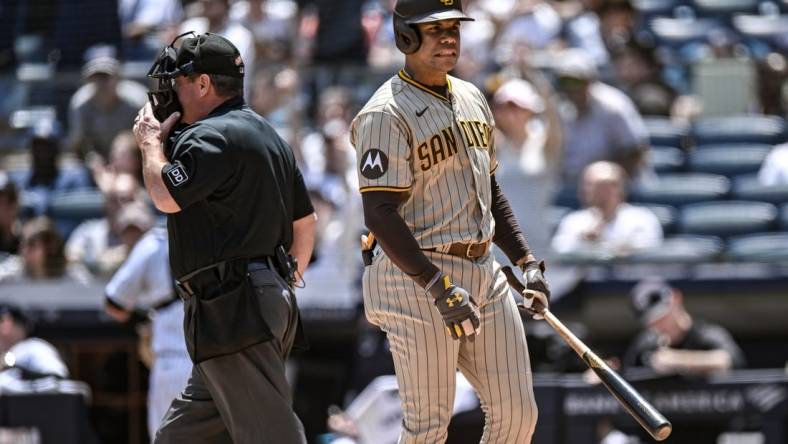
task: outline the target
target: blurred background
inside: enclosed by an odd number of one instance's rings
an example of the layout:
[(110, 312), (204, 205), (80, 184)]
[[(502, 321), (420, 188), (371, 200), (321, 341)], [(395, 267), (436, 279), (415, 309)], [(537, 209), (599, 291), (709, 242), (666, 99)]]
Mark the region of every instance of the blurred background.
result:
[[(788, 128), (788, 1), (782, 0), (465, 0), (464, 9), (477, 21), (462, 24), (462, 55), (453, 75), (475, 83), (487, 96), (496, 118), (497, 175), (534, 251), (547, 260), (555, 313), (650, 399), (675, 424), (670, 443), (788, 443)], [(152, 245), (161, 219), (148, 200), (141, 181), (141, 159), (131, 131), (132, 118), (147, 99), (147, 71), (162, 47), (183, 31), (220, 33), (235, 43), (246, 62), (245, 99), (292, 145), (321, 221), (313, 261), (297, 294), (311, 348), (292, 357), (288, 373), (310, 442), (394, 443), (401, 418), (386, 337), (365, 321), (361, 305), (359, 237), (364, 229), (348, 123), (377, 87), (403, 66), (404, 56), (396, 50), (391, 23), (392, 0), (5, 0), (0, 3), (0, 350), (0, 443), (148, 443), (162, 373), (181, 375), (182, 347), (163, 345), (181, 340), (178, 316), (168, 277), (142, 270), (136, 282), (120, 275), (134, 246)], [(534, 443), (637, 443), (650, 439), (584, 371), (583, 365), (545, 323), (527, 319), (526, 326), (540, 414)], [(472, 390), (460, 383), (449, 443), (478, 442), (483, 418)], [(177, 393), (177, 376), (165, 384)]]

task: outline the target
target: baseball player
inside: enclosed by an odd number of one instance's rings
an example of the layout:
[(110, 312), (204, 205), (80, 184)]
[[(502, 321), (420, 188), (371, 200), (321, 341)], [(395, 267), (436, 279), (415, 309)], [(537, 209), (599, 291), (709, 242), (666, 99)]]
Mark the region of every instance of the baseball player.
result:
[(460, 22), (472, 19), (463, 13), (460, 0), (399, 0), (395, 6), (394, 27), (398, 47), (406, 56), (405, 68), (379, 88), (351, 124), (351, 140), (356, 149), (365, 221), (373, 236), (366, 239), (363, 290), (366, 317), (387, 334), (394, 360), (404, 415), (400, 443), (444, 443), (455, 391), (455, 369), (459, 368), (477, 391), (485, 414), (484, 443), (529, 443), (537, 417), (524, 327), (500, 266), (489, 252), (494, 241), (511, 261), (522, 268), (529, 291), (523, 307), (548, 306), (549, 291), (541, 264), (533, 257), (494, 175), (496, 165), (492, 114), (480, 90), (468, 83), (446, 74), (455, 67), (460, 51)]
[(120, 322), (129, 318), (132, 311), (141, 307), (154, 308), (152, 316), (152, 348), (154, 359), (150, 377), (148, 400), (148, 430), (152, 439), (173, 399), (185, 388), (192, 369), (192, 363), (188, 355), (185, 343), (183, 329), (184, 310), (182, 301), (174, 295), (172, 280), (169, 266), (167, 233), (165, 227), (154, 227), (145, 234), (135, 246), (126, 260), (106, 286), (106, 311)]

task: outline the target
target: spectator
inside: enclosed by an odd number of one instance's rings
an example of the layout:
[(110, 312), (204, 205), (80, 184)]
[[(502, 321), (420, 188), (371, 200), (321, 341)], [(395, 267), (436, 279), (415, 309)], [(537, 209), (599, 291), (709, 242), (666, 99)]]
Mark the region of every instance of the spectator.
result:
[(613, 67), (615, 71), (616, 85), (631, 98), (640, 113), (646, 115), (653, 115), (670, 116), (676, 95), (675, 91), (664, 83), (660, 78), (661, 69), (651, 49), (632, 43), (620, 47), (616, 53), (613, 62)]
[[(85, 84), (77, 90), (71, 98), (69, 106), (69, 125), (68, 148), (83, 158), (89, 152), (95, 152), (107, 159), (113, 139), (121, 132), (130, 128), (137, 111), (147, 102), (147, 88), (136, 82), (119, 78), (120, 62), (106, 51), (92, 58), (83, 66), (82, 74)], [(101, 52), (101, 48), (90, 53)]]
[(34, 215), (42, 215), (46, 213), (53, 193), (92, 188), (92, 181), (87, 170), (82, 165), (69, 168), (61, 168), (60, 164), (61, 144), (61, 135), (60, 126), (56, 121), (48, 120), (40, 120), (30, 127), (28, 140), (30, 169), (16, 172), (14, 179), (20, 190), (25, 193)]
[(183, 22), (180, 27), (180, 33), (193, 31), (198, 35), (207, 32), (218, 34), (230, 40), (239, 51), (246, 70), (244, 77), (244, 98), (248, 101), (252, 96), (252, 81), (254, 74), (256, 61), (255, 42), (252, 32), (240, 23), (230, 20), (230, 0), (198, 0), (200, 15), (189, 19)]
[(293, 146), (297, 148), (296, 137), (296, 131), (300, 129), (300, 122), (304, 107), (305, 100), (301, 100), (298, 94), (300, 78), (297, 70), (289, 67), (269, 66), (261, 69), (255, 74), (249, 104), (252, 109), (268, 120), (280, 136)]
[(496, 155), (500, 165), (496, 173), (496, 178), (505, 192), (512, 197), (510, 203), (515, 214), (521, 220), (529, 220), (522, 228), (530, 247), (539, 258), (548, 254), (550, 230), (545, 217), (558, 185), (557, 169), (561, 146), (560, 119), (549, 97), (542, 97), (528, 80), (511, 79), (496, 90), (492, 101), (497, 125), (504, 137), (496, 139)]
[(230, 20), (241, 24), (251, 31), (254, 38), (256, 59), (260, 65), (266, 65), (271, 62), (284, 62), (290, 58), (293, 44), (297, 31), (296, 21), (298, 8), (296, 2), (292, 0), (241, 0), (233, 3), (230, 9)]
[(14, 254), (18, 254), (19, 244), (20, 223), (18, 218), (19, 208), (19, 197), (17, 188), (5, 172), (0, 171), (0, 253)]
[(99, 275), (104, 276), (112, 275), (121, 265), (126, 259), (132, 249), (148, 230), (152, 228), (155, 222), (152, 211), (147, 203), (140, 201), (136, 201), (122, 205), (119, 211), (116, 223), (119, 243), (116, 245), (108, 248), (98, 257), (96, 270)]
[(173, 37), (179, 23), (183, 16), (183, 12), (180, 0), (118, 0), (118, 6), (122, 38), (122, 54), (125, 59), (130, 60), (148, 61), (155, 59), (163, 46), (169, 44)]
[(552, 249), (560, 254), (594, 251), (610, 255), (625, 255), (635, 250), (658, 246), (663, 238), (662, 228), (656, 216), (649, 209), (633, 206), (625, 202), (626, 174), (622, 167), (612, 162), (600, 161), (587, 166), (582, 174), (581, 200), (586, 208), (569, 213), (563, 218), (552, 241)]
[(540, 1), (516, 0), (502, 27), (496, 43), (497, 59), (502, 62), (513, 59), (521, 59), (517, 56), (525, 51), (544, 49), (560, 35), (562, 25), (560, 16), (548, 2)]
[(758, 174), (758, 179), (761, 184), (768, 186), (788, 185), (788, 142), (774, 147), (764, 161)]
[(723, 327), (695, 319), (688, 313), (684, 305), (682, 293), (659, 278), (644, 279), (635, 286), (631, 294), (632, 305), (640, 322), (645, 329), (636, 337), (625, 354), (623, 363), (625, 367), (640, 366), (650, 367), (656, 372), (662, 374), (676, 373), (698, 375), (722, 372), (735, 368), (743, 368), (745, 364), (743, 353), (730, 334)]
[(643, 162), (648, 148), (648, 134), (641, 117), (630, 99), (620, 91), (597, 80), (597, 71), (592, 59), (583, 51), (578, 49), (569, 49), (559, 54), (555, 68), (557, 88), (566, 100), (562, 104), (562, 115), (564, 131), (564, 152), (562, 166), (562, 175), (565, 186), (575, 186), (584, 167), (596, 161), (604, 160), (618, 162), (632, 179), (646, 179), (649, 174)]
[(603, 0), (579, 0), (560, 3), (555, 4), (560, 8), (560, 13), (564, 20), (563, 31), (564, 37), (569, 46), (580, 50), (589, 57), (593, 65), (604, 70), (610, 62), (610, 56), (604, 40), (600, 16), (607, 2)]
[(23, 223), (19, 256), (11, 256), (0, 264), (0, 284), (19, 282), (66, 279), (85, 284), (90, 281), (89, 275), (81, 266), (67, 263), (64, 253), (64, 243), (61, 235), (53, 221), (45, 217), (38, 217)]
[(192, 369), (192, 363), (188, 355), (185, 343), (183, 329), (184, 310), (182, 301), (174, 293), (169, 264), (167, 233), (164, 227), (155, 227), (148, 231), (133, 249), (125, 262), (120, 267), (105, 288), (106, 300), (105, 311), (119, 322), (127, 322), (135, 311), (146, 310), (154, 313), (151, 320), (152, 328), (151, 346), (153, 355), (148, 395), (148, 431), (152, 439), (173, 399), (184, 389)]
[(30, 336), (33, 329), (33, 323), (25, 313), (18, 307), (8, 304), (0, 304), (0, 359), (0, 364), (4, 364), (7, 369), (0, 373), (0, 389), (12, 380), (29, 379), (36, 379), (41, 377), (52, 376), (59, 378), (67, 378), (69, 374), (67, 367), (55, 347), (42, 339)]
[(337, 66), (346, 64), (365, 65), (367, 58), (367, 48), (365, 34), (362, 25), (362, 8), (365, 0), (298, 0), (299, 9), (301, 14), (301, 22), (299, 28), (299, 38), (311, 41), (312, 50), (310, 56), (311, 62), (318, 64), (325, 64)]
[[(105, 196), (105, 217), (86, 221), (77, 226), (66, 243), (66, 255), (70, 261), (82, 263), (95, 273), (110, 271), (102, 265), (107, 263), (105, 255), (115, 255), (109, 250), (120, 245), (124, 249), (123, 258), (128, 251), (129, 242), (123, 243), (124, 230), (130, 226), (123, 221), (124, 207), (133, 203), (143, 206), (127, 211), (136, 212), (131, 219), (140, 220), (150, 219), (149, 215), (143, 213), (150, 210), (142, 203), (147, 202), (144, 196), (144, 191), (136, 178), (128, 174), (118, 174)], [(145, 222), (138, 222), (144, 226)]]
[(130, 130), (119, 133), (112, 142), (108, 163), (104, 159), (99, 156), (91, 156), (87, 162), (93, 175), (93, 179), (102, 193), (106, 194), (118, 174), (128, 174), (134, 176), (141, 184), (143, 180), (142, 171), (142, 156), (132, 132)]

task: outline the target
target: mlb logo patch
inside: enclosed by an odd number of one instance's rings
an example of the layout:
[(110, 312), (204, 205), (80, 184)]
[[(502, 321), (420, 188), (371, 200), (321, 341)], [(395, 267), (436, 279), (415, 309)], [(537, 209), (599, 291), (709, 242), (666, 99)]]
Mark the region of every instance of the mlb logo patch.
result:
[(188, 181), (189, 178), (185, 170), (182, 165), (178, 164), (165, 173), (172, 185), (176, 187), (181, 185)]

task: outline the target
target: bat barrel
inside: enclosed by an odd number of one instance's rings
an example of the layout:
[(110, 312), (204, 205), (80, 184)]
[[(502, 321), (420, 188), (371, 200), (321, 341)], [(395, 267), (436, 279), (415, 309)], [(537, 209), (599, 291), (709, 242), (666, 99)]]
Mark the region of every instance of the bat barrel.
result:
[(636, 421), (657, 441), (661, 441), (667, 438), (672, 432), (672, 426), (669, 421), (625, 380), (591, 352), (586, 352), (583, 358), (589, 366), (597, 375), (610, 392)]

